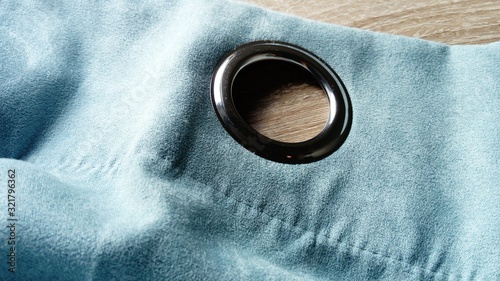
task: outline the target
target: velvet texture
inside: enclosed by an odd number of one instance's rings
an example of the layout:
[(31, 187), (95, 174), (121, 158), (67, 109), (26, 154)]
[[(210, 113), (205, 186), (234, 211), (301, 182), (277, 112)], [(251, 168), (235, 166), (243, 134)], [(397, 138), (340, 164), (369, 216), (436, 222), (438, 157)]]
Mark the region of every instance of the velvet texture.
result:
[[(0, 1), (0, 139), (1, 221), (6, 226), (15, 218), (16, 274), (8, 271), (10, 228), (1, 228), (0, 280), (462, 280), (500, 280), (500, 118), (500, 45), (453, 46), (325, 24), (279, 14), (241, 3), (218, 1), (76, 1)], [(342, 148), (321, 161), (303, 165), (278, 164), (258, 157), (237, 144), (221, 126), (211, 106), (209, 90), (212, 71), (222, 55), (241, 44), (256, 40), (278, 40), (298, 45), (318, 55), (338, 73), (349, 92), (353, 108), (352, 130)], [(15, 215), (10, 217), (7, 210), (9, 170), (15, 170)]]

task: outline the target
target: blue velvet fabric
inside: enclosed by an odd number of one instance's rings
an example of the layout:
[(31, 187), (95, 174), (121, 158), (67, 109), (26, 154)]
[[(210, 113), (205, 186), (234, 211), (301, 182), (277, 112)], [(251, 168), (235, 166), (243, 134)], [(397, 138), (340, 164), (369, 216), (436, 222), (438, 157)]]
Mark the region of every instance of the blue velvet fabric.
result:
[[(453, 46), (325, 24), (279, 14), (241, 3), (224, 1), (114, 1), (0, 1), (0, 189), (2, 225), (16, 227), (2, 227), (0, 234), (0, 280), (452, 280), (500, 280), (500, 45)], [(221, 126), (211, 106), (209, 94), (211, 72), (221, 56), (237, 46), (255, 40), (280, 40), (311, 50), (336, 70), (351, 95), (354, 116), (351, 132), (343, 146), (331, 156), (311, 164), (289, 165), (272, 162), (254, 155), (235, 142)], [(15, 192), (15, 210), (8, 210), (8, 184)], [(15, 273), (9, 272), (9, 259), (14, 245)]]

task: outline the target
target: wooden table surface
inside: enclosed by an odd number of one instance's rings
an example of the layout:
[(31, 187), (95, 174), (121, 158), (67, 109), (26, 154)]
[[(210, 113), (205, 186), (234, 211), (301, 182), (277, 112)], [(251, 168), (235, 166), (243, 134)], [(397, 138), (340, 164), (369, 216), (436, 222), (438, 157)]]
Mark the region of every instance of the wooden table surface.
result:
[[(315, 20), (374, 31), (416, 37), (449, 44), (483, 44), (500, 40), (500, 1), (462, 0), (446, 0), (442, 1), (420, 0), (413, 1), (401, 0), (384, 1), (378, 0), (245, 0), (260, 6), (269, 9)], [(299, 79), (292, 81), (286, 79), (275, 83), (270, 88), (259, 93), (257, 101), (243, 100), (244, 116), (250, 125), (263, 134), (274, 139), (286, 142), (299, 142), (312, 138), (322, 130), (328, 116), (328, 101), (325, 95), (315, 82)], [(262, 89), (256, 89), (249, 84), (244, 84), (242, 88), (246, 87), (247, 91), (262, 91)], [(282, 84), (277, 88), (276, 84)]]

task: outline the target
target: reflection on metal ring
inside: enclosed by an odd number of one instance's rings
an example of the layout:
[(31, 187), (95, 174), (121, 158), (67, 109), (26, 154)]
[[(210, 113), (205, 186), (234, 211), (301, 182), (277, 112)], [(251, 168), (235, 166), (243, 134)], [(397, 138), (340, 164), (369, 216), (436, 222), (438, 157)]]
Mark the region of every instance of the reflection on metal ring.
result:
[[(277, 162), (295, 164), (312, 162), (322, 159), (337, 150), (344, 142), (350, 130), (352, 119), (352, 109), (347, 90), (338, 76), (326, 63), (310, 52), (300, 47), (288, 43), (273, 41), (256, 41), (241, 46), (226, 54), (220, 61), (213, 72), (211, 84), (211, 92), (212, 104), (219, 119), (226, 130), (236, 141), (249, 150), (262, 157)], [(303, 67), (314, 77), (323, 89), (329, 99), (329, 115), (326, 125), (320, 133), (311, 139), (297, 143), (289, 143), (277, 141), (266, 137), (255, 130), (245, 122), (236, 109), (233, 100), (232, 86), (235, 78), (242, 69), (253, 63), (265, 60), (280, 60)]]

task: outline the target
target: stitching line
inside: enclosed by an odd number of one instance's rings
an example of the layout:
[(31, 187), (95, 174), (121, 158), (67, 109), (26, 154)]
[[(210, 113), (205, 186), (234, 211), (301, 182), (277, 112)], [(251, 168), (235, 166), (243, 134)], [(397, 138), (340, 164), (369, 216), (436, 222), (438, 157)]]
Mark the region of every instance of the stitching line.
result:
[[(401, 264), (407, 267), (416, 269), (425, 273), (436, 276), (437, 275), (441, 275), (449, 279), (453, 276), (449, 273), (439, 272), (427, 269), (419, 265), (409, 263), (399, 258), (395, 258), (376, 252), (363, 248), (358, 247), (346, 241), (342, 241), (338, 239), (332, 239), (328, 235), (322, 234), (316, 234), (322, 236), (328, 240), (333, 240), (337, 242), (337, 245), (346, 245), (352, 249), (358, 250), (374, 257), (379, 257), (395, 264)], [(288, 222), (283, 219), (269, 214), (265, 212), (264, 208), (259, 208), (238, 198), (235, 196), (226, 195), (223, 191), (212, 187), (199, 181), (191, 176), (185, 176), (192, 180), (208, 187), (220, 196), (233, 200), (238, 204), (246, 205), (245, 206), (256, 211), (262, 215), (267, 217), (271, 220), (277, 220), (282, 223), (290, 229), (298, 233), (298, 234), (305, 233), (311, 233), (317, 235), (311, 230), (307, 230), (300, 226), (296, 225), (292, 225)], [(403, 267), (402, 271), (413, 275), (412, 271), (406, 271)], [(455, 275), (460, 279), (462, 279), (461, 275)], [(236, 218), (235, 214), (231, 213), (230, 215)]]

